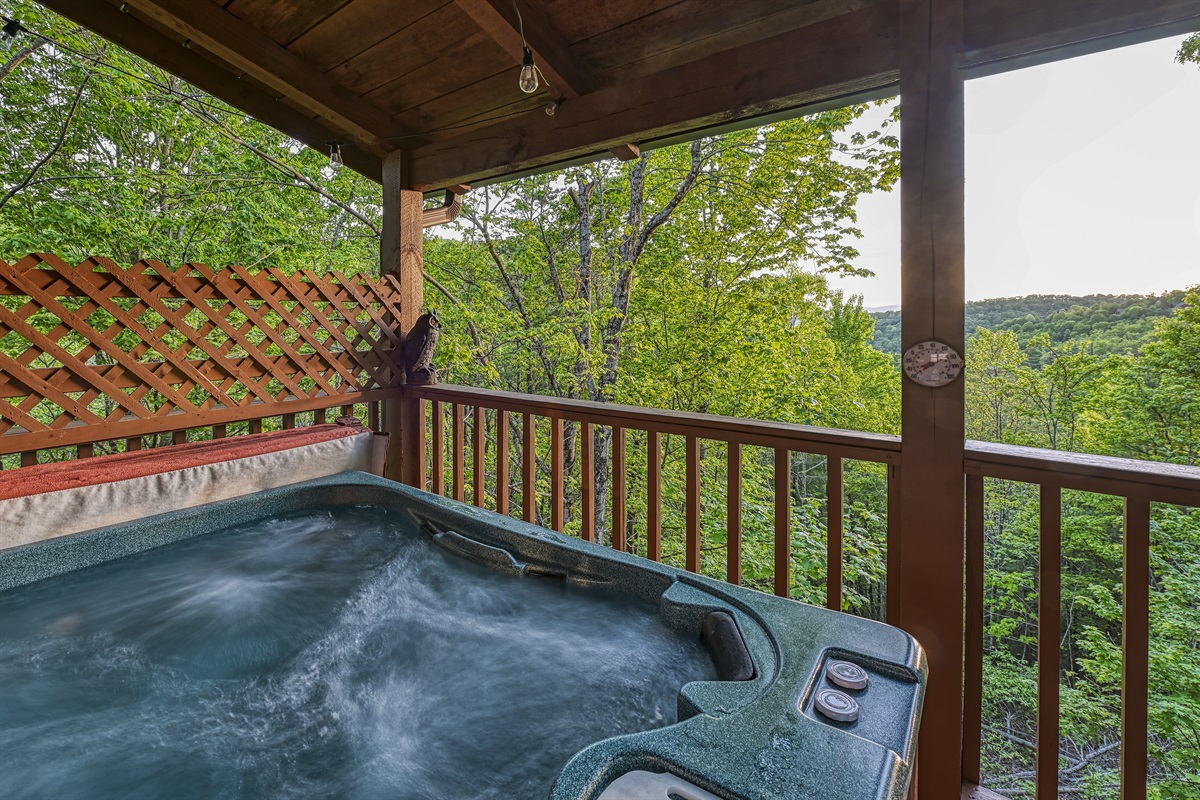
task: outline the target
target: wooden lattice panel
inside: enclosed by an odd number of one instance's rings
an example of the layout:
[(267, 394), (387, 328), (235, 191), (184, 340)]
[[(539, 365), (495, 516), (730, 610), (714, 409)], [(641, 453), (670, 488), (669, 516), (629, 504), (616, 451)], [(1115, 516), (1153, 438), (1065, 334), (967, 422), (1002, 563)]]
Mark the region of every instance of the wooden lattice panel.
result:
[(91, 258), (74, 267), (52, 254), (33, 254), (12, 265), (0, 259), (0, 454), (140, 435), (373, 400), (401, 383), (398, 285), (394, 278), (300, 272), (289, 277), (274, 269), (253, 273), (238, 265), (219, 271), (197, 263), (172, 269), (157, 261), (142, 261), (126, 270), (107, 258)]

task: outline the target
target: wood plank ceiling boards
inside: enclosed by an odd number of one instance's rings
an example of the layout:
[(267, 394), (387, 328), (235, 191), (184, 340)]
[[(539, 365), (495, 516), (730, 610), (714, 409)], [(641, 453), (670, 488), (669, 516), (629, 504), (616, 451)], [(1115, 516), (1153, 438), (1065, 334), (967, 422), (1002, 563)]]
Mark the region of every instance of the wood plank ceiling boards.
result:
[[(522, 51), (520, 25), (511, 0), (78, 0), (42, 0), (45, 4), (322, 152), (337, 140), (349, 166), (380, 181), (384, 155), (398, 148), (411, 151), (410, 187), (426, 191), (549, 167), (574, 159), (633, 153), (659, 142), (716, 125), (750, 124), (755, 117), (895, 86), (898, 78), (899, 0), (757, 0), (751, 4), (706, 0), (518, 0), (525, 37), (546, 80), (536, 93), (527, 96), (516, 86)], [(1129, 41), (1200, 25), (1200, 0), (1056, 0), (1052, 4), (1021, 0), (964, 0), (964, 66), (973, 67), (1060, 57), (1062, 53), (1109, 47), (1117, 36)], [(541, 112), (555, 99), (563, 100), (553, 117)]]

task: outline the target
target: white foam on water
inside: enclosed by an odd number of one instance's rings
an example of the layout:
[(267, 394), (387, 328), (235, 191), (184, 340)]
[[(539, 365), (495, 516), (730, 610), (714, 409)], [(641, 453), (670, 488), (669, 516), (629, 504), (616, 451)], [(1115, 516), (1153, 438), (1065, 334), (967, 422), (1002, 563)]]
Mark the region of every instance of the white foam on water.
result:
[(7, 797), (287, 798), (325, 796), (419, 800), (496, 800), (543, 796), (569, 756), (600, 738), (674, 723), (678, 690), (685, 682), (714, 678), (709, 657), (697, 641), (684, 640), (661, 625), (653, 607), (617, 595), (494, 573), (466, 563), (432, 546), (411, 528), (370, 509), (354, 508), (292, 517), (194, 540), (0, 595), (0, 684), (9, 689), (0, 698), (0, 795)]

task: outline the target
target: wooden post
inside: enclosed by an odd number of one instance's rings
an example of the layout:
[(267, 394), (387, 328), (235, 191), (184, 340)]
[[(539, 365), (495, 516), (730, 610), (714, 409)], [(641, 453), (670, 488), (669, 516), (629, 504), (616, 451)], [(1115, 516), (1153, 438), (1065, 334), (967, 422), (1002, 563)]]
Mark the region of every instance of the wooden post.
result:
[[(928, 766), (917, 777), (917, 795), (923, 799), (958, 798), (961, 784), (960, 770), (944, 768), (959, 761), (962, 745), (964, 541), (964, 384), (961, 377), (945, 387), (925, 388), (905, 378), (902, 390), (902, 469), (900, 473), (899, 525), (889, 543), (888, 620), (917, 637), (929, 657), (929, 681), (921, 724), (917, 759)], [(963, 0), (900, 0), (900, 83), (902, 112), (902, 248), (901, 253), (902, 347), (932, 339), (964, 351), (964, 123), (963, 80), (960, 67), (964, 33)]]
[[(399, 327), (405, 338), (423, 312), (423, 244), (421, 220), (423, 205), (422, 193), (407, 189), (407, 151), (393, 151), (386, 156), (383, 163), (383, 208), (380, 244), (380, 270), (382, 275), (398, 276), (401, 291)], [(420, 438), (423, 434), (419, 399), (397, 396), (383, 402), (383, 430), (392, 434), (384, 476), (416, 487), (420, 481)], [(402, 352), (396, 355), (396, 375), (392, 385), (397, 389), (405, 383)]]

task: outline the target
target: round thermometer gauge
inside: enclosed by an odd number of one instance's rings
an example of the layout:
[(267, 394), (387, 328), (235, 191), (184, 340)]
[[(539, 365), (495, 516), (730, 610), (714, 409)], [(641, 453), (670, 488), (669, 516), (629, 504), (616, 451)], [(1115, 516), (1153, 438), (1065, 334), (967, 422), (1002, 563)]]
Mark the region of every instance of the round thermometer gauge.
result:
[(962, 371), (963, 361), (959, 353), (949, 346), (935, 341), (925, 341), (914, 345), (907, 350), (903, 357), (903, 372), (912, 380), (919, 384), (934, 387), (946, 385), (955, 380)]

